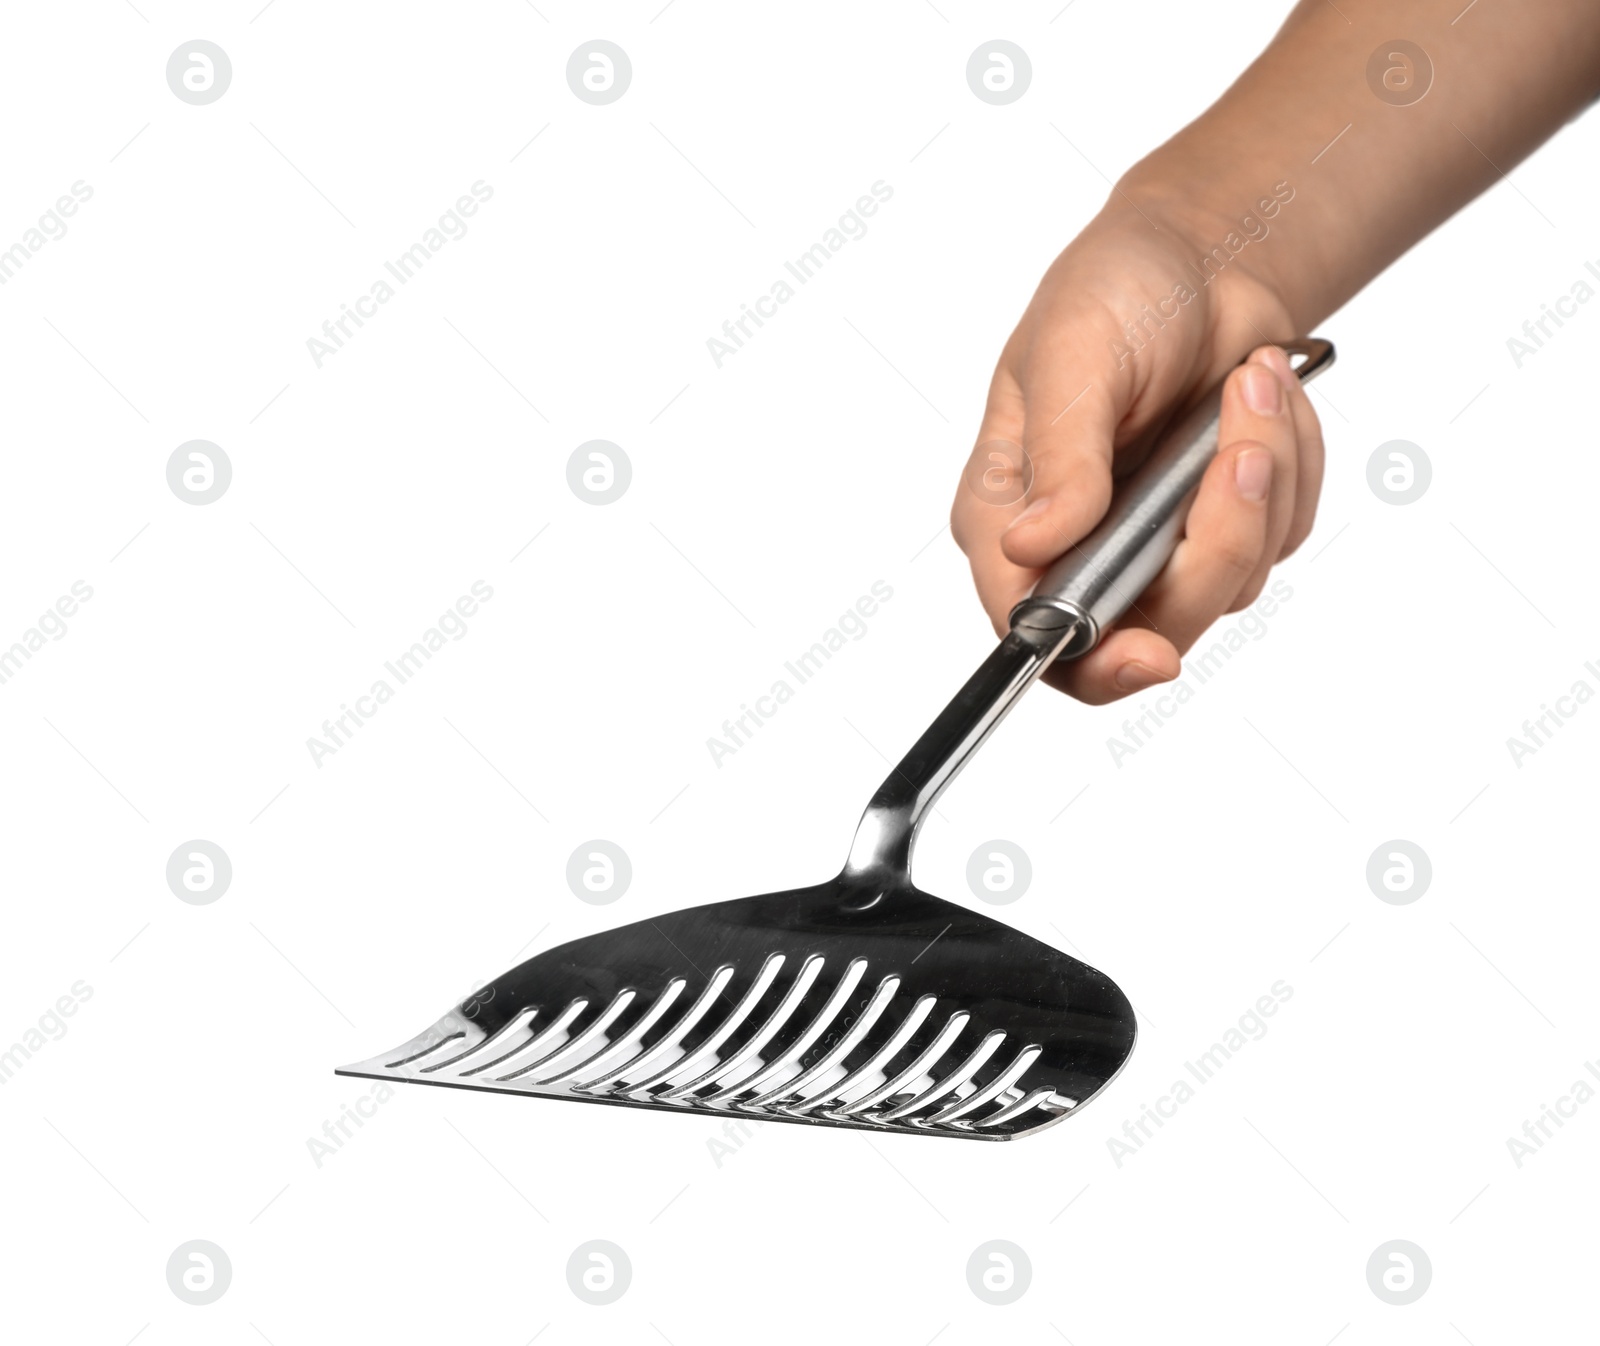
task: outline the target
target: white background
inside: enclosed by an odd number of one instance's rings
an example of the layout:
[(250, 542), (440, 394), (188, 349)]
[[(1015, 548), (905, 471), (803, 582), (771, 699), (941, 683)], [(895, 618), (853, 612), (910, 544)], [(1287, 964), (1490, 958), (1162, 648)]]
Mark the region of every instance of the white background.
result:
[[(768, 1126), (716, 1163), (713, 1122), (445, 1090), (403, 1089), (319, 1168), (306, 1143), (363, 1090), (330, 1070), (406, 1039), (520, 953), (690, 903), (815, 881), (835, 871), (866, 795), (992, 643), (944, 523), (996, 354), (1043, 269), (1131, 162), (1202, 108), (1270, 37), (1282, 5), (1254, 0), (1202, 21), (1109, 3), (756, 7), (722, 4), (355, 6), (97, 2), (11, 11), (0, 71), (8, 138), (0, 247), (10, 246), (78, 179), (94, 196), (0, 291), (7, 439), (0, 640), (9, 645), (79, 579), (95, 596), (0, 692), (6, 844), (0, 1047), (21, 1039), (76, 981), (94, 993), (0, 1090), (6, 1336), (52, 1342), (610, 1341), (891, 1340), (1410, 1342), (1564, 1340), (1590, 1314), (1598, 1101), (1517, 1168), (1505, 1143), (1595, 1059), (1592, 702), (1518, 769), (1505, 742), (1600, 656), (1592, 597), (1595, 305), (1517, 370), (1505, 341), (1598, 258), (1595, 118), (1577, 123), (1324, 326), (1341, 358), (1317, 390), (1331, 447), (1322, 514), (1269, 627), (1119, 768), (1106, 747), (1127, 714), (1036, 691), (948, 795), (917, 856), (921, 886), (965, 902), (968, 855), (995, 837), (1029, 852), (1033, 886), (1000, 916), (1107, 969), (1141, 1011), (1141, 1042), (1124, 1075), (1081, 1118), (1009, 1147)], [(478, 579), (495, 593), (455, 642), (320, 769), (305, 742)], [(745, 349), (717, 370), (704, 343), (880, 178), (894, 199)], [(705, 742), (878, 579), (895, 591), (868, 629), (720, 768)], [(479, 179), (495, 193), (458, 239), (319, 370), (305, 343)], [(1120, 1168), (1106, 1144), (1279, 979), (1294, 995), (1249, 1046)], [(982, 104), (964, 83), (968, 53), (1001, 36), (1031, 53), (1033, 87), (1009, 107)], [(598, 35), (630, 53), (633, 85), (610, 107), (579, 102), (563, 76), (569, 52)], [(567, 856), (594, 836), (623, 846), (635, 877), (617, 905), (585, 906), (566, 887)], [(164, 82), (168, 54), (198, 36), (230, 53), (232, 87), (209, 107), (184, 104)], [(626, 1249), (634, 1280), (620, 1302), (596, 1309), (568, 1291), (567, 1256), (594, 1237)], [(1367, 488), (1368, 455), (1395, 437), (1421, 444), (1434, 466), (1426, 497), (1397, 509)], [(1387, 906), (1366, 885), (1367, 857), (1392, 837), (1423, 846), (1435, 873), (1421, 901)], [(234, 1279), (219, 1302), (192, 1308), (167, 1288), (167, 1256), (196, 1237), (226, 1249)], [(1410, 1307), (1383, 1304), (1365, 1281), (1371, 1251), (1399, 1237), (1427, 1250), (1433, 1286)], [(615, 505), (586, 505), (566, 485), (568, 455), (594, 437), (625, 448), (634, 481)], [(232, 858), (232, 887), (211, 906), (179, 903), (164, 880), (168, 855), (198, 837)], [(226, 449), (234, 480), (214, 505), (180, 502), (164, 477), (174, 447), (200, 437)], [(1003, 1309), (968, 1290), (967, 1257), (990, 1238), (1025, 1249), (1033, 1285)], [(1357, 156), (1391, 110), (1376, 101), (1333, 151)], [(1413, 26), (1448, 78), (1447, 13)]]

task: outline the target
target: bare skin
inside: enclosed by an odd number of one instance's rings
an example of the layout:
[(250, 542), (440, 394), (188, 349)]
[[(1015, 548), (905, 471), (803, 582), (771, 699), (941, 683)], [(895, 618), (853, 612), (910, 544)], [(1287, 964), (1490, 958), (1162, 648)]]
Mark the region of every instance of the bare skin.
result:
[[(1133, 612), (1082, 660), (1052, 670), (1048, 680), (1084, 701), (1101, 704), (1179, 676), (1181, 656), (1214, 621), (1255, 601), (1275, 564), (1292, 554), (1312, 530), (1323, 471), (1323, 438), (1314, 408), (1275, 344), (1309, 332), (1401, 254), (1490, 185), (1600, 95), (1600, 5), (1593, 0), (1422, 0), (1304, 0), (1268, 48), (1213, 107), (1128, 172), (1098, 215), (1052, 264), (1000, 356), (971, 461), (952, 508), (952, 532), (970, 562), (978, 594), (998, 632), (1045, 567), (1088, 533), (1106, 511), (1115, 478), (1137, 464), (1171, 413), (1226, 375), (1219, 454), (1203, 481), (1176, 553)], [(1033, 470), (1029, 489), (1004, 506), (969, 483), (993, 467), (992, 440), (1023, 445)]]

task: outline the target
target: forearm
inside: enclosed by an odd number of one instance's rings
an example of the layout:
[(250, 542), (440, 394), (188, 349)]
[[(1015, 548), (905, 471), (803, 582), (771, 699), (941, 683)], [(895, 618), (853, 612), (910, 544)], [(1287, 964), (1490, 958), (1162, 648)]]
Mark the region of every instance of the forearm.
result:
[[(1594, 0), (1482, 0), (1464, 12), (1466, 1), (1302, 0), (1271, 45), (1212, 108), (1128, 172), (1112, 202), (1185, 201), (1200, 230), (1231, 231), (1277, 183), (1287, 183), (1295, 198), (1271, 223), (1271, 241), (1247, 251), (1246, 268), (1278, 292), (1299, 330), (1308, 330), (1422, 237), (1498, 179), (1600, 94), (1600, 5)], [(1399, 39), (1416, 45), (1431, 68), (1431, 83), (1424, 62), (1387, 57)]]

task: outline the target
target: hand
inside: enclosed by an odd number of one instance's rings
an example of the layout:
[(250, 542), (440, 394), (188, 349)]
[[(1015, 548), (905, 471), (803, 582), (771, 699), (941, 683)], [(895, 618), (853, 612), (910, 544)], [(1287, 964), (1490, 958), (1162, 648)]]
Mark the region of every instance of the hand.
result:
[(1272, 565), (1292, 553), (1311, 530), (1323, 471), (1323, 444), (1318, 418), (1282, 351), (1269, 342), (1296, 336), (1284, 302), (1246, 263), (1248, 247), (1205, 283), (1195, 267), (1239, 223), (1198, 223), (1147, 201), (1142, 208), (1115, 200), (1053, 263), (997, 363), (978, 440), (951, 509), (952, 534), (969, 559), (980, 599), (999, 633), (1008, 630), (1008, 614), (1049, 564), (1089, 533), (1108, 509), (1114, 479), (1137, 467), (1171, 417), (1226, 374), (1218, 454), (1203, 480), (1173, 558), (1130, 611), (1086, 657), (1051, 669), (1045, 679), (1089, 704), (1108, 702), (1179, 676), (1181, 655), (1219, 617), (1247, 606), (1261, 593)]

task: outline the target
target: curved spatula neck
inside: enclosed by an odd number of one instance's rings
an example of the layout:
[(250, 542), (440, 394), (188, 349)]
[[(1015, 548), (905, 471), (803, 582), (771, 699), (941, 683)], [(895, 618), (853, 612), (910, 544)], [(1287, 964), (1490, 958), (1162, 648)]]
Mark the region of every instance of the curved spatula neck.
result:
[(859, 824), (842, 877), (857, 882), (909, 880), (912, 853), (918, 829), (933, 804), (1013, 706), (1073, 637), (1076, 626), (1069, 624), (1049, 631), (1013, 630), (999, 644), (891, 772), (873, 796)]

